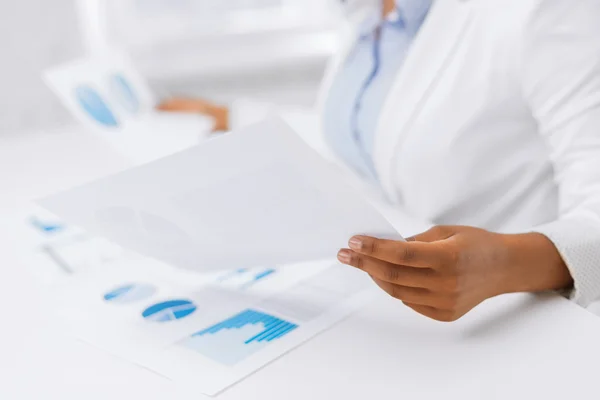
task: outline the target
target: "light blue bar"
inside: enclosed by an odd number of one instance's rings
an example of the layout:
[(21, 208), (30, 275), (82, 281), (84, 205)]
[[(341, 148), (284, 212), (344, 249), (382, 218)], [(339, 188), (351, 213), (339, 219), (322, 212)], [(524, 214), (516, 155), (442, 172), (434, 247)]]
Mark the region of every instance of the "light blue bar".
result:
[(277, 332), (273, 332), (273, 334), (263, 339), (263, 340), (267, 341), (271, 341), (279, 338), (283, 336), (288, 333), (288, 332), (297, 328), (298, 326), (293, 324), (289, 324), (289, 326), (284, 329), (280, 330)]
[(263, 335), (259, 341), (261, 342), (263, 341), (267, 341), (274, 336), (277, 336), (280, 332), (285, 331), (293, 324), (288, 323), (287, 321), (284, 325), (280, 326), (276, 329), (270, 331), (265, 335)]
[(275, 273), (276, 271), (275, 269), (272, 269), (264, 271), (263, 272), (255, 276), (254, 281), (258, 281), (267, 277)]
[(281, 326), (281, 322), (288, 323), (287, 321), (282, 320), (278, 318), (276, 318), (277, 323), (269, 325), (268, 330), (270, 331), (274, 331), (272, 330), (277, 329)]
[(225, 328), (225, 324), (226, 323), (222, 322), (218, 324), (208, 328), (200, 333), (201, 335), (208, 334), (213, 334)]
[(251, 312), (244, 312), (228, 320), (227, 327), (234, 328), (239, 328), (243, 326), (248, 323), (250, 323), (254, 321), (255, 317)]
[(262, 321), (265, 326), (265, 328), (269, 328), (269, 327), (279, 323), (280, 319), (270, 316), (265, 316)]
[(250, 311), (246, 311), (246, 312), (241, 313), (233, 317), (229, 320), (229, 325), (233, 327), (240, 327), (248, 323), (254, 322), (256, 320), (256, 316), (254, 313)]
[(274, 325), (270, 328), (264, 330), (258, 334), (252, 337), (245, 342), (245, 344), (248, 344), (253, 341), (261, 341), (261, 340), (264, 336), (268, 336), (273, 332), (280, 329), (282, 326), (288, 324), (286, 321), (281, 320), (276, 324)]

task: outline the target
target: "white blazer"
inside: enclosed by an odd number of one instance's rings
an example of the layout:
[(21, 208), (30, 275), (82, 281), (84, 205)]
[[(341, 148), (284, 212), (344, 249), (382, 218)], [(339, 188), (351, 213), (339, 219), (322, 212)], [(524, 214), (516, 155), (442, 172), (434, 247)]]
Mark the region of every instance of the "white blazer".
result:
[[(560, 251), (575, 280), (574, 300), (585, 306), (600, 296), (600, 0), (436, 0), (407, 57), (404, 67), (399, 71), (380, 117), (374, 145), (374, 160), (383, 189), (396, 206), (420, 219), (438, 224), (470, 225), (502, 232), (540, 232), (550, 238)], [(325, 98), (330, 85), (357, 37), (351, 32), (327, 72), (321, 98)]]

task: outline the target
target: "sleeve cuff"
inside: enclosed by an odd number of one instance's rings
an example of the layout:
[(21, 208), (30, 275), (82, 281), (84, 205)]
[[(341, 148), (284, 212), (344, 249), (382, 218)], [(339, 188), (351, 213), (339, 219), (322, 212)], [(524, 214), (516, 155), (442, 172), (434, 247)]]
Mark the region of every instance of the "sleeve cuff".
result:
[(584, 307), (600, 297), (600, 225), (591, 218), (574, 218), (559, 220), (536, 228), (531, 231), (542, 234), (549, 238), (555, 245), (567, 266), (574, 280), (574, 289), (566, 293), (571, 300)]

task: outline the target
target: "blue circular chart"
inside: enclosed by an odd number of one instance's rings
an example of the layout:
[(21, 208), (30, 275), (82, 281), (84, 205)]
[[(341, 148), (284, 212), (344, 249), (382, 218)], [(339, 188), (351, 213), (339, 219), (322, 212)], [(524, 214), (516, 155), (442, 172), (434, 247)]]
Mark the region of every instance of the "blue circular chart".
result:
[(156, 322), (166, 322), (184, 318), (196, 311), (197, 307), (191, 301), (185, 300), (171, 300), (152, 305), (143, 311), (142, 315), (145, 319)]
[(87, 86), (83, 85), (75, 88), (75, 95), (78, 102), (87, 115), (100, 124), (111, 128), (115, 128), (119, 126), (119, 124), (115, 116), (108, 106), (97, 91)]
[(155, 286), (144, 284), (128, 284), (114, 289), (106, 293), (103, 297), (105, 301), (120, 304), (126, 304), (142, 300), (150, 297), (157, 291)]
[(111, 91), (111, 95), (121, 106), (123, 108), (132, 114), (138, 113), (140, 109), (140, 102), (132, 86), (124, 76), (120, 74), (113, 74), (110, 79), (109, 87)]

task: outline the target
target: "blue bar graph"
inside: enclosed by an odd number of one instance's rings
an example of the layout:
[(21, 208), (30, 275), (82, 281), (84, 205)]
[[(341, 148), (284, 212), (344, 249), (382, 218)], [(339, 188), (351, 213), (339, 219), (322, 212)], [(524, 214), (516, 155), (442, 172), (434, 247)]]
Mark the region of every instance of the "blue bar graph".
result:
[(245, 274), (248, 270), (247, 268), (241, 268), (239, 269), (234, 271), (223, 275), (217, 279), (217, 282), (224, 282), (229, 280), (232, 278)]
[(242, 286), (242, 289), (246, 289), (254, 285), (258, 282), (272, 275), (278, 271), (275, 269), (270, 268), (268, 269), (267, 269), (257, 273), (252, 277), (250, 279), (247, 283)]
[(263, 279), (275, 273), (277, 271), (274, 269), (268, 269), (264, 271), (260, 273), (259, 273), (254, 277), (254, 281), (258, 281)]
[(216, 282), (227, 286), (236, 287), (240, 289), (248, 289), (278, 272), (276, 268), (263, 268), (259, 269), (253, 268), (252, 269), (246, 268), (241, 268), (236, 270), (226, 273), (217, 278)]
[(192, 349), (220, 363), (227, 365), (234, 365), (267, 345), (271, 342), (284, 336), (296, 329), (298, 325), (261, 312), (249, 309), (242, 312), (226, 320), (194, 334), (181, 343), (185, 347)]

